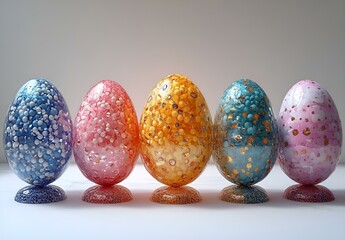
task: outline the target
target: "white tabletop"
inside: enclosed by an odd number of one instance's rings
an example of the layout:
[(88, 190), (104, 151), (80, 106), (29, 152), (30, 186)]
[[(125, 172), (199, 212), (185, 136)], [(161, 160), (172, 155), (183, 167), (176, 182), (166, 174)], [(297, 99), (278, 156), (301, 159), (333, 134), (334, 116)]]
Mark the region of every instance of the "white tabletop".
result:
[(343, 239), (345, 235), (345, 186), (344, 182), (345, 170), (345, 165), (338, 165), (336, 170), (322, 185), (327, 187), (334, 193), (336, 200), (329, 203), (301, 203), (285, 200), (282, 196), (284, 189), (295, 183), (284, 174), (279, 167), (275, 166), (271, 173), (258, 185), (266, 189), (270, 198), (269, 202), (261, 204), (247, 205), (227, 203), (218, 199), (221, 190), (230, 185), (218, 172), (215, 166), (210, 164), (199, 178), (190, 185), (199, 191), (203, 199), (200, 203), (188, 205), (162, 205), (149, 201), (152, 192), (162, 185), (149, 175), (142, 165), (137, 165), (129, 177), (120, 184), (130, 189), (135, 199), (126, 203), (107, 205), (92, 204), (81, 201), (81, 196), (84, 190), (94, 185), (83, 176), (75, 165), (71, 164), (63, 176), (54, 183), (64, 189), (67, 195), (67, 200), (58, 203), (35, 205), (17, 203), (13, 199), (18, 189), (27, 185), (12, 173), (7, 164), (0, 164), (0, 239), (70, 239), (74, 237), (81, 239), (100, 239), (105, 236), (109, 239), (169, 239), (235, 239), (240, 237), (244, 239), (254, 238), (261, 239)]

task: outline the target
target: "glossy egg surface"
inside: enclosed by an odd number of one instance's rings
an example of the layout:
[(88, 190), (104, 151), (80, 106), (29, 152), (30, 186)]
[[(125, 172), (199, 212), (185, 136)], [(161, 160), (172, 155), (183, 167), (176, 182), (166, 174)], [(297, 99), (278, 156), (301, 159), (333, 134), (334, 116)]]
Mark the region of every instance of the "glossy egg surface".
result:
[(73, 149), (76, 163), (83, 174), (90, 180), (101, 185), (112, 185), (121, 182), (131, 173), (139, 153), (139, 130), (137, 118), (132, 102), (124, 89), (117, 83), (111, 80), (103, 80), (90, 89), (84, 98), (77, 114), (74, 125)]
[(246, 79), (242, 79), (235, 82), (228, 87), (222, 96), (216, 113), (214, 125), (215, 141), (214, 159), (219, 170), (226, 179), (236, 184), (247, 186), (257, 183), (267, 176), (274, 164), (276, 160), (278, 152), (278, 130), (276, 121), (269, 99), (261, 87), (253, 81)]
[(5, 123), (4, 144), (7, 159), (9, 164), (12, 169), (21, 179), (30, 184), (35, 185), (46, 185), (56, 180), (64, 171), (70, 158), (72, 151), (72, 124), (66, 103), (60, 92), (51, 83), (44, 79), (32, 79), (22, 86), (18, 92), (9, 108)]
[(281, 138), (281, 149), (279, 159), (280, 165), (285, 173), (292, 179), (301, 184), (316, 184), (325, 180), (334, 170), (341, 154), (342, 134), (341, 122), (338, 113), (337, 109), (331, 97), (327, 91), (315, 81), (309, 80), (302, 80), (294, 85), (287, 93), (282, 103), (278, 119)]
[(183, 75), (173, 74), (161, 80), (157, 85), (150, 93), (140, 121), (140, 149), (144, 164), (149, 173), (160, 182), (167, 185), (176, 187), (188, 184), (197, 178), (203, 170), (210, 157), (212, 149), (212, 121), (207, 104), (202, 94), (193, 82)]

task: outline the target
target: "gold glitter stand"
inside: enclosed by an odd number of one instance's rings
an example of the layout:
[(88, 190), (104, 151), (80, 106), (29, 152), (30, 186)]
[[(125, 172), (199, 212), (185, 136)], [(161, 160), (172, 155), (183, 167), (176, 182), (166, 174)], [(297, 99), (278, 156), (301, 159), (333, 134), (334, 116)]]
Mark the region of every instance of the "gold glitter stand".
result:
[(111, 204), (118, 203), (127, 202), (133, 199), (132, 195), (129, 189), (120, 185), (109, 186), (105, 186), (97, 185), (90, 188), (85, 191), (82, 197), (82, 200), (86, 202), (100, 204)]
[(156, 189), (153, 193), (151, 199), (151, 201), (162, 204), (190, 204), (199, 202), (202, 200), (199, 192), (195, 189), (191, 187), (186, 186), (180, 187), (174, 187), (167, 186)]

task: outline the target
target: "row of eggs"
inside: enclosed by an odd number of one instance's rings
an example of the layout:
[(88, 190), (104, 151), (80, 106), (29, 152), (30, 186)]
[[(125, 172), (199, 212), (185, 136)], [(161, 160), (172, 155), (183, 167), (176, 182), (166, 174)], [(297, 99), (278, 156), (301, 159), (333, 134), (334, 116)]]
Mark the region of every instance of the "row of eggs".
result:
[(193, 82), (183, 75), (174, 74), (163, 78), (150, 93), (139, 123), (132, 102), (124, 89), (116, 82), (109, 80), (102, 81), (91, 88), (82, 101), (73, 125), (66, 103), (60, 92), (51, 83), (44, 79), (34, 79), (27, 82), (18, 92), (9, 108), (5, 124), (4, 145), (7, 159), (13, 171), (24, 181), (35, 186), (44, 186), (56, 180), (64, 171), (73, 151), (76, 163), (83, 174), (90, 180), (100, 185), (109, 186), (119, 183), (130, 174), (140, 153), (146, 168), (151, 175), (161, 183), (174, 187), (186, 185), (196, 179), (202, 172), (212, 153), (219, 171), (226, 179), (240, 186), (250, 186), (260, 181), (268, 175), (277, 158), (284, 172), (291, 178), (299, 183), (308, 185), (323, 182), (334, 170), (341, 154), (342, 135), (341, 122), (335, 105), (329, 93), (315, 81), (305, 80), (296, 83), (288, 92), (282, 104), (278, 119), (275, 118), (269, 99), (263, 89), (251, 80), (242, 79), (232, 83), (222, 96), (213, 123), (207, 104), (202, 94)]

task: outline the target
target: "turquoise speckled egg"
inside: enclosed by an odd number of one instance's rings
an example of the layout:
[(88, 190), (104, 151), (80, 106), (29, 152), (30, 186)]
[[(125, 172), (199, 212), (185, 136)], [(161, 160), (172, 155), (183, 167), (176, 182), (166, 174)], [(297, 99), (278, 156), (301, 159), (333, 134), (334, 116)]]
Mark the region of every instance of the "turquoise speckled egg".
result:
[(235, 82), (228, 87), (221, 98), (215, 118), (214, 125), (215, 143), (213, 155), (218, 169), (226, 179), (238, 185), (249, 186), (259, 182), (267, 176), (275, 163), (278, 153), (278, 129), (275, 117), (269, 99), (261, 87), (253, 81), (246, 79), (242, 79)]

